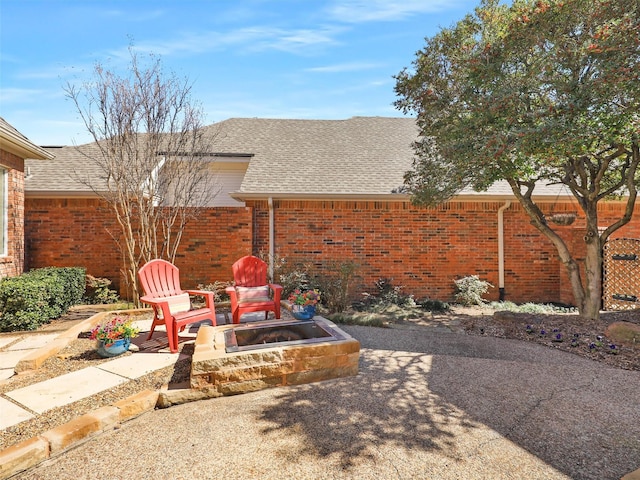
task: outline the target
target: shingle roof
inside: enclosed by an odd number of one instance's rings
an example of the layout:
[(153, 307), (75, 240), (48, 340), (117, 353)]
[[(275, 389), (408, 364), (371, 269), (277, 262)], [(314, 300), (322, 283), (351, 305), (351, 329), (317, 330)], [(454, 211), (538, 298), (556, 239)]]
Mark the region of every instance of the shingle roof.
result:
[(388, 194), (395, 188), (401, 185), (404, 172), (411, 164), (411, 142), (415, 140), (417, 133), (415, 121), (409, 118), (356, 117), (345, 120), (300, 120), (241, 118), (230, 119), (209, 127), (211, 133), (216, 135), (212, 149), (221, 152), (245, 152), (254, 154), (240, 190), (245, 194), (350, 194), (354, 195), (371, 194)]
[(95, 144), (86, 144), (81, 146), (45, 147), (46, 151), (56, 156), (51, 162), (37, 162), (30, 160), (25, 160), (25, 167), (30, 172), (25, 181), (25, 190), (28, 195), (33, 196), (44, 193), (71, 196), (92, 194), (92, 188), (88, 186), (88, 179), (91, 179), (91, 184), (99, 187), (99, 179), (104, 177), (94, 162), (88, 160), (83, 152), (97, 151)]
[[(368, 117), (355, 117), (345, 120), (303, 120), (248, 118), (233, 118), (205, 127), (212, 141), (209, 151), (224, 155), (252, 154), (241, 188), (235, 195), (239, 198), (300, 197), (407, 198), (391, 192), (403, 184), (404, 173), (411, 168), (413, 157), (412, 142), (417, 138), (418, 130), (414, 118)], [(32, 175), (26, 182), (27, 195), (45, 194), (76, 195), (90, 194), (91, 190), (81, 178), (100, 178), (100, 171), (78, 151), (93, 148), (91, 144), (78, 147), (48, 148), (57, 157), (51, 162), (30, 163)], [(509, 198), (513, 196), (507, 182), (498, 182), (486, 192), (464, 191), (463, 195), (485, 198), (489, 196)], [(558, 186), (538, 186), (535, 193), (550, 197), (565, 196), (570, 192), (560, 190)]]
[[(414, 118), (368, 117), (355, 117), (345, 120), (303, 120), (240, 118), (230, 119), (208, 127), (210, 135), (214, 136), (213, 150), (220, 152), (242, 152), (254, 154), (237, 197), (244, 198), (267, 196), (391, 196), (394, 190), (402, 185), (404, 173), (411, 168), (414, 152), (411, 144), (417, 139), (418, 129)], [(468, 188), (461, 194), (477, 197), (514, 197), (507, 182), (497, 182), (486, 192), (475, 192)], [(571, 194), (561, 186), (538, 185), (535, 196), (557, 197)], [(394, 195), (401, 198), (405, 195)]]

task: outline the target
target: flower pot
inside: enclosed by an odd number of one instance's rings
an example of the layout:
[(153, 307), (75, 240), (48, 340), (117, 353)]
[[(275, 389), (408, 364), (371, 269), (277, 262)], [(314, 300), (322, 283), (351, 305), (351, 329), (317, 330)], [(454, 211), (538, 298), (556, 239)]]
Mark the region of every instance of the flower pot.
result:
[(131, 338), (125, 338), (123, 339), (119, 339), (108, 345), (106, 345), (104, 341), (97, 340), (97, 352), (100, 356), (105, 358), (118, 356), (128, 351), (131, 342)]
[(315, 315), (316, 309), (316, 305), (307, 305), (305, 306), (301, 305), (297, 305), (293, 304), (292, 307), (292, 314), (295, 319), (300, 320), (308, 320), (312, 319)]

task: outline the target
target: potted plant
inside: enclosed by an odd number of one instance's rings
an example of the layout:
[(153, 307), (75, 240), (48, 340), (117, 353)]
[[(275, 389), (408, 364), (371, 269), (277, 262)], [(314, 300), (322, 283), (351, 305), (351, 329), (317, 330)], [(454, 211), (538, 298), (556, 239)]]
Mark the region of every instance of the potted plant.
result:
[(97, 353), (103, 357), (111, 357), (119, 355), (128, 351), (130, 344), (132, 338), (138, 336), (139, 328), (135, 327), (130, 319), (124, 317), (116, 316), (108, 321), (98, 325), (91, 330), (90, 338), (96, 340)]
[(316, 306), (320, 300), (321, 296), (320, 291), (316, 289), (303, 291), (296, 289), (290, 295), (288, 299), (292, 306), (292, 315), (298, 320), (310, 320), (315, 314), (316, 310)]

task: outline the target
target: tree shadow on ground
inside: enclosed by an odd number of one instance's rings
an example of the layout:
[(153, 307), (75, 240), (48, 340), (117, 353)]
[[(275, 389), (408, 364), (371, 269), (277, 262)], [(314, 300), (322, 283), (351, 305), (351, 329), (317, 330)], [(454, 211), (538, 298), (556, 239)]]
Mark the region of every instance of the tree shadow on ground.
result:
[[(381, 455), (388, 446), (399, 446), (406, 450), (438, 452), (453, 461), (465, 458), (471, 452), (461, 449), (461, 439), (486, 426), (556, 469), (574, 478), (595, 479), (618, 478), (640, 466), (640, 422), (636, 399), (640, 397), (639, 373), (608, 368), (595, 362), (538, 345), (511, 340), (441, 333), (423, 329), (400, 330), (345, 326), (344, 330), (360, 340), (362, 347), (358, 377), (324, 382), (283, 390), (276, 405), (264, 409), (262, 419), (273, 424), (265, 432), (283, 429), (305, 436), (308, 454), (339, 458), (343, 469)], [(481, 446), (473, 455), (482, 455)]]
[(335, 457), (342, 468), (347, 469), (361, 462), (384, 456), (384, 450), (391, 446), (428, 451), (439, 451), (441, 455), (456, 457), (455, 435), (447, 428), (452, 423), (468, 429), (474, 428), (474, 423), (465, 417), (459, 415), (429, 391), (426, 380), (431, 366), (431, 357), (418, 352), (405, 352), (362, 350), (360, 362), (360, 373), (355, 377), (317, 383), (284, 390), (279, 394), (277, 404), (266, 409), (261, 417), (273, 425), (263, 432), (284, 429), (304, 435), (308, 444), (304, 453), (324, 457)]

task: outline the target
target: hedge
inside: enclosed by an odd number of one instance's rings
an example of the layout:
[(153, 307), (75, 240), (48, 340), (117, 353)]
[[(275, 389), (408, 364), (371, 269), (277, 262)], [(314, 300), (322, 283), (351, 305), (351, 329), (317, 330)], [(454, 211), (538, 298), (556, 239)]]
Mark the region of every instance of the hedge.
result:
[(81, 303), (86, 284), (85, 275), (85, 269), (77, 267), (49, 267), (33, 270), (20, 276), (7, 278), (0, 280), (0, 331), (10, 331), (33, 330), (66, 312), (73, 305)]

